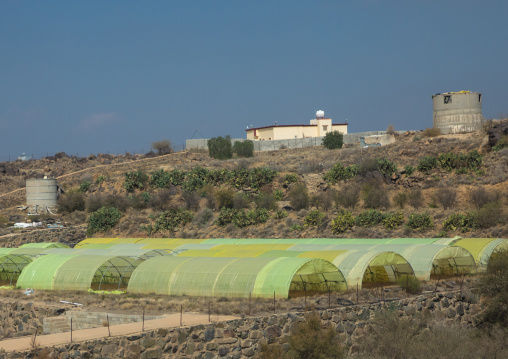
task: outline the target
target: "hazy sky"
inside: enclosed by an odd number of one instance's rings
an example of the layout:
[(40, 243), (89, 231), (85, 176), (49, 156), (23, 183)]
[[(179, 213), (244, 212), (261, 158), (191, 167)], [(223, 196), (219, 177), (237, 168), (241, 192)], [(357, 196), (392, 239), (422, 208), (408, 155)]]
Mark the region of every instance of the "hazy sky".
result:
[(0, 161), (24, 152), (38, 155), (62, 151), (82, 155), (101, 152), (118, 153), (148, 150), (153, 140), (170, 139), (180, 148), (187, 137), (199, 138), (227, 135), (244, 138), (246, 125), (258, 126), (307, 123), (320, 108), (337, 123), (348, 119), (350, 132), (385, 129), (392, 123), (397, 130), (432, 127), (432, 93), (466, 90), (482, 92), (484, 117), (493, 119), (508, 112), (508, 0), (435, 0), (265, 1), (125, 1), (28, 1), (0, 0)]

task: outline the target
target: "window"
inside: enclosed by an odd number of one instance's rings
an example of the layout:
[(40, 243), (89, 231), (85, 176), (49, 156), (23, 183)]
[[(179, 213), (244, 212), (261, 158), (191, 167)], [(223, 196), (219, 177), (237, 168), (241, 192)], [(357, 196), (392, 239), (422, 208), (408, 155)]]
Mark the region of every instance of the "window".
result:
[(445, 95), (444, 98), (444, 102), (445, 104), (452, 103), (452, 99), (451, 95)]
[(327, 130), (327, 125), (323, 125), (322, 128), (323, 126), (323, 131), (326, 132)]

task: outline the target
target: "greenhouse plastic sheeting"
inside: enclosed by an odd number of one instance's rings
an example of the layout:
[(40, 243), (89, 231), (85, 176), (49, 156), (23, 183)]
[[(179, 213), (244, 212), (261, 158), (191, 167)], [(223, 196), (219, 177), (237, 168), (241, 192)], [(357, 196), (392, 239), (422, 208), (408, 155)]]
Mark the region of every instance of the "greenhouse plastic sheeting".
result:
[(154, 292), (160, 294), (200, 296), (233, 297), (249, 297), (249, 293), (254, 297), (273, 297), (274, 293), (278, 298), (287, 298), (293, 280), (298, 273), (298, 283), (293, 285), (296, 289), (302, 280), (309, 281), (309, 287), (316, 286), (326, 292), (326, 285), (339, 290), (345, 288), (343, 277), (331, 263), (324, 261), (299, 258), (249, 258), (201, 257), (197, 258), (175, 257), (155, 257), (144, 262), (135, 270), (129, 283), (128, 292), (143, 293)]
[(393, 252), (382, 251), (373, 249), (375, 250), (350, 250), (338, 256), (333, 262), (343, 274), (350, 288), (358, 286), (361, 288), (364, 277), (368, 271), (375, 272), (379, 275), (386, 275), (389, 281), (395, 281), (399, 275), (414, 275), (413, 270), (407, 261), (401, 256)]
[(86, 239), (81, 241), (76, 244), (75, 248), (78, 248), (86, 244), (104, 243), (108, 243), (114, 240), (116, 238), (88, 238)]
[(13, 250), (10, 254), (20, 254), (30, 256), (38, 256), (44, 253), (47, 249), (45, 248), (35, 248), (27, 247), (21, 248), (21, 247)]
[(29, 243), (21, 245), (20, 248), (68, 248), (70, 247), (66, 245), (58, 242), (43, 242), (39, 243)]
[(16, 284), (16, 282), (23, 269), (30, 263), (31, 263), (33, 258), (28, 256), (12, 254), (0, 254), (0, 283), (5, 284), (12, 285)]
[(28, 288), (49, 290), (54, 289), (54, 278), (58, 269), (66, 262), (77, 257), (76, 255), (46, 255), (37, 258), (31, 263), (25, 267), (18, 279), (17, 286), (24, 288)]
[(495, 251), (503, 249), (508, 249), (508, 239), (492, 238), (464, 238), (455, 242), (455, 245), (462, 247), (469, 251), (473, 256), (475, 260), (479, 270), (484, 271), (492, 254), (496, 252)]

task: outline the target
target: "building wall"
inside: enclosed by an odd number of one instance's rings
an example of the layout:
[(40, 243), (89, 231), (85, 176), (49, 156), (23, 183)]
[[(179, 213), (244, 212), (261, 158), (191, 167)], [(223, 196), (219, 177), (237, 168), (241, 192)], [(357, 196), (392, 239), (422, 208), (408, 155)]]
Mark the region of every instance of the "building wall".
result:
[(443, 134), (467, 132), (472, 132), (481, 129), (483, 120), (482, 111), (482, 102), (480, 93), (472, 92), (461, 92), (455, 93), (451, 92), (432, 96), (433, 102), (433, 124), (434, 128), (439, 129)]

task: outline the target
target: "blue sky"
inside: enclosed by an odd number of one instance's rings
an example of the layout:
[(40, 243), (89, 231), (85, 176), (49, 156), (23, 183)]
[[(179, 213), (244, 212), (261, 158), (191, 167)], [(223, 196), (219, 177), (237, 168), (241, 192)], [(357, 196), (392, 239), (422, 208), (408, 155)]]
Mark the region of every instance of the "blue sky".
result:
[(484, 116), (489, 119), (508, 113), (508, 52), (507, 1), (438, 0), (412, 1), (368, 0), (334, 1), (92, 1), (26, 1), (0, 0), (0, 161), (24, 152), (38, 155), (63, 151), (71, 154), (118, 153), (148, 150), (154, 140), (169, 139), (180, 148), (186, 139), (227, 135), (244, 138), (246, 125), (307, 123), (320, 108), (337, 123), (348, 119), (350, 132), (385, 129), (392, 123), (397, 130), (432, 127), (432, 93), (468, 90), (482, 92)]

